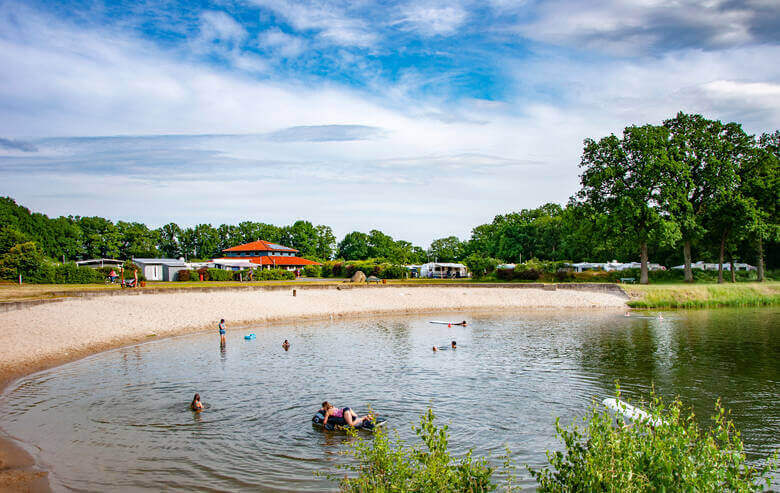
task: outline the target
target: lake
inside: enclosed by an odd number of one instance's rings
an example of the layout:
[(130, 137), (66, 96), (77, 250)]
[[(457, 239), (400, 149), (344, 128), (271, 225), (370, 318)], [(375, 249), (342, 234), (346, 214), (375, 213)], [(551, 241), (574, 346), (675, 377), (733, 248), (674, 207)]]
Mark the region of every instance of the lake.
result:
[[(704, 423), (719, 396), (732, 413), (752, 461), (766, 456), (780, 445), (780, 309), (767, 308), (663, 312), (634, 313), (626, 318), (621, 311), (524, 311), (490, 314), (469, 311), (329, 321), (303, 321), (240, 329), (228, 327), (227, 347), (220, 349), (218, 331), (162, 340), (107, 352), (24, 378), (8, 388), (0, 401), (0, 428), (23, 442), (42, 466), (50, 470), (54, 489), (90, 491), (150, 489), (220, 491), (323, 491), (337, 486), (314, 472), (335, 472), (348, 438), (343, 433), (323, 432), (309, 422), (323, 400), (365, 411), (369, 405), (406, 439), (411, 439), (420, 414), (432, 406), (441, 423), (450, 424), (450, 448), (457, 454), (473, 448), (476, 455), (500, 456), (508, 445), (516, 464), (544, 465), (546, 449), (557, 447), (553, 424), (557, 415), (566, 423), (582, 415), (593, 400), (613, 396), (616, 378), (630, 399), (648, 398), (651, 386), (664, 396), (680, 396)], [(192, 413), (187, 406), (197, 391), (207, 407), (202, 413)], [(430, 320), (465, 320), (470, 322), (466, 327), (431, 324)], [(432, 345), (447, 347), (455, 339), (459, 349), (432, 352)], [(522, 485), (534, 485), (521, 466)], [(280, 346), (285, 338), (293, 344), (288, 352)], [(243, 335), (256, 332), (256, 340), (245, 341)]]

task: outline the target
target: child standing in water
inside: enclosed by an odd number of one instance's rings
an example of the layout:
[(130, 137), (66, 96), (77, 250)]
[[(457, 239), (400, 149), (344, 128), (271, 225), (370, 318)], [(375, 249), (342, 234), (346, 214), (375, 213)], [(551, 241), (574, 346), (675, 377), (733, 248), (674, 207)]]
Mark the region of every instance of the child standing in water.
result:
[(286, 351), (288, 351), (290, 347), (290, 344), (287, 339), (285, 339), (282, 345), (283, 349)]
[(218, 324), (219, 329), (220, 339), (222, 345), (226, 344), (226, 334), (225, 319), (221, 319), (219, 325)]
[(198, 393), (196, 393), (193, 400), (191, 404), (191, 409), (194, 411), (200, 411), (203, 409), (203, 405), (200, 399), (200, 397)]

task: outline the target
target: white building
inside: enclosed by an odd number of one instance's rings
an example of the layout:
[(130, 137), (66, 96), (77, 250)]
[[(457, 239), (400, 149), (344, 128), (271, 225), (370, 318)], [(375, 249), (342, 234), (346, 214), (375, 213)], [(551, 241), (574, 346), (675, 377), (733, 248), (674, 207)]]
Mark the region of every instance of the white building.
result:
[[(172, 281), (176, 280), (176, 273), (181, 270), (189, 269), (191, 267), (182, 260), (161, 258), (133, 258), (132, 262), (140, 267), (143, 275), (148, 281)], [(127, 271), (124, 276), (127, 278)]]
[(420, 277), (425, 278), (463, 278), (468, 277), (468, 270), (464, 264), (456, 263), (427, 263), (420, 266)]
[[(619, 271), (636, 268), (637, 269), (641, 268), (641, 262), (636, 262), (622, 263), (615, 260), (604, 263), (588, 262), (584, 262), (568, 264), (569, 266), (574, 268), (576, 273), (590, 270)], [(648, 270), (665, 270), (667, 269), (659, 264), (648, 263)]]
[[(718, 270), (718, 263), (706, 263), (702, 261), (690, 264), (692, 269), (696, 269), (716, 271)], [(756, 267), (745, 263), (736, 263), (735, 261), (734, 266), (735, 271), (747, 271), (756, 270)], [(723, 269), (729, 271), (732, 269), (730, 263), (723, 263)], [(679, 265), (671, 268), (680, 270), (684, 269), (684, 265)]]

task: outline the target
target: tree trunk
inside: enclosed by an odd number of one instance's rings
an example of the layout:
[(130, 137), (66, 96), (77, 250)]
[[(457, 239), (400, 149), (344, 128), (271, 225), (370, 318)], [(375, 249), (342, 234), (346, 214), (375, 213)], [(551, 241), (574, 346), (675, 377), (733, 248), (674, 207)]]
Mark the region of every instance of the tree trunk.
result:
[(764, 267), (763, 246), (763, 242), (760, 237), (758, 240), (758, 251), (757, 274), (757, 279), (760, 283), (764, 281)]
[(734, 283), (736, 282), (735, 269), (733, 255), (732, 253), (730, 256), (731, 277), (731, 282)]
[(719, 254), (718, 278), (718, 283), (720, 284), (724, 283), (723, 274), (723, 266), (725, 250), (725, 244), (726, 236), (727, 235), (723, 234), (721, 240)]
[(687, 239), (684, 243), (684, 281), (689, 283), (693, 282), (692, 270), (691, 265), (691, 241)]
[(647, 243), (643, 241), (640, 246), (641, 250), (640, 257), (641, 266), (640, 271), (640, 284), (649, 284), (648, 271), (648, 256)]

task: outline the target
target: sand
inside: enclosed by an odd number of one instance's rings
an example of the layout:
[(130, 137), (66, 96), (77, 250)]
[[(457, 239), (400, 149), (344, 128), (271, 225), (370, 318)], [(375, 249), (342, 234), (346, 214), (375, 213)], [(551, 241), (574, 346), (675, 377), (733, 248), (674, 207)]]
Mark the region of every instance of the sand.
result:
[[(81, 298), (32, 306), (24, 309), (0, 313), (0, 388), (12, 379), (107, 349), (163, 337), (215, 329), (221, 317), (226, 319), (228, 328), (292, 318), (310, 317), (319, 318), (342, 317), (370, 312), (383, 313), (411, 313), (437, 310), (551, 308), (563, 309), (624, 308), (626, 299), (618, 293), (565, 289), (551, 291), (535, 288), (515, 289), (499, 287), (397, 287), (383, 286), (318, 289), (297, 287), (297, 296), (292, 296), (292, 288), (280, 290), (239, 290), (223, 289), (205, 292), (185, 292)], [(40, 491), (40, 474), (29, 467), (29, 460), (21, 458), (7, 443), (0, 446), (0, 491)]]

